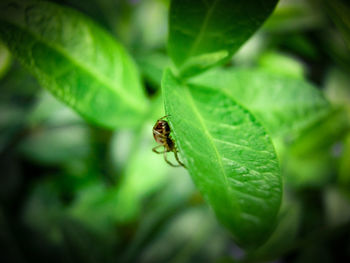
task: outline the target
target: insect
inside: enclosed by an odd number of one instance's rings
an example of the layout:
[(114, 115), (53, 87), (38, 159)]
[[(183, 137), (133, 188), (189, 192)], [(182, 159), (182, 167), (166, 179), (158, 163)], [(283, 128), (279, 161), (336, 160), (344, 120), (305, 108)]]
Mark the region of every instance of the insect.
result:
[[(161, 118), (157, 120), (157, 121), (153, 127), (153, 136), (156, 142), (160, 144), (152, 149), (152, 151), (158, 154), (163, 154), (164, 158), (165, 161), (170, 165), (174, 167), (178, 167), (181, 166), (185, 167), (185, 165), (179, 160), (178, 153), (173, 140), (170, 136), (170, 131), (171, 133), (170, 127), (168, 123), (165, 119), (167, 116), (165, 116)], [(170, 162), (167, 158), (167, 153), (169, 152), (173, 152), (178, 164), (176, 165)], [(157, 151), (157, 147), (158, 148), (163, 146), (164, 147), (163, 151)]]

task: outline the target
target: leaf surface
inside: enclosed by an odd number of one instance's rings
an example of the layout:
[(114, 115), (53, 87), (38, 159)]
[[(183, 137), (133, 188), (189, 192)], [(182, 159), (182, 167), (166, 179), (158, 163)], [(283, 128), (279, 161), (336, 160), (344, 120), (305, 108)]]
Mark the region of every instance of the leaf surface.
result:
[(191, 80), (194, 83), (222, 90), (228, 93), (239, 103), (245, 107), (257, 117), (260, 121), (268, 130), (272, 135), (283, 135), (292, 132), (297, 132), (318, 120), (327, 114), (330, 110), (329, 104), (318, 89), (304, 80), (286, 76), (282, 76), (257, 69), (236, 69), (220, 69), (209, 71)]
[(204, 0), (198, 1), (176, 0), (172, 0), (170, 8), (169, 23), (169, 35), (168, 46), (169, 54), (184, 76), (188, 76), (196, 74), (210, 67), (228, 60), (249, 37), (258, 29), (273, 10), (277, 2), (276, 0), (259, 1), (249, 0)]
[(348, 1), (338, 0), (329, 1), (321, 0), (320, 3), (325, 12), (327, 12), (330, 17), (333, 21), (342, 35), (346, 43), (348, 48), (350, 49), (350, 20), (349, 15), (350, 9), (350, 5)]
[(137, 60), (141, 72), (146, 81), (150, 83), (153, 87), (153, 89), (157, 89), (161, 86), (161, 82), (163, 74), (164, 69), (172, 66), (170, 58), (164, 54), (163, 54), (159, 52), (155, 52), (153, 53), (147, 54), (139, 57)]
[(2, 79), (4, 75), (5, 76), (9, 69), (11, 65), (12, 60), (11, 55), (7, 48), (0, 42), (0, 79)]
[(202, 194), (212, 207), (220, 221), (231, 231), (237, 242), (246, 247), (254, 247), (262, 243), (273, 228), (275, 219), (280, 206), (282, 187), (280, 172), (276, 155), (270, 139), (261, 125), (249, 112), (240, 106), (227, 94), (220, 90), (210, 89), (196, 85), (189, 85), (181, 84), (168, 69), (164, 75), (162, 85), (166, 111), (174, 139), (192, 178)]
[(134, 125), (147, 106), (146, 100), (141, 87), (138, 73), (133, 61), (121, 45), (116, 42), (109, 34), (86, 17), (76, 11), (50, 3), (26, 1), (11, 1), (11, 4), (2, 4), (0, 15), (0, 37), (14, 54), (30, 71), (39, 80), (40, 84), (91, 122), (111, 128)]

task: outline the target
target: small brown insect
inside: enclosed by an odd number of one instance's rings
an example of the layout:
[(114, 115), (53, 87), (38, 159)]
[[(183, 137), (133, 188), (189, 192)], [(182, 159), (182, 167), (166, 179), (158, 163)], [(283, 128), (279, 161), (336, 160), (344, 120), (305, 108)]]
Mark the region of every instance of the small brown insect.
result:
[[(163, 154), (165, 161), (170, 165), (174, 167), (185, 166), (179, 159), (175, 145), (174, 141), (173, 140), (170, 136), (170, 128), (168, 122), (164, 119), (168, 116), (165, 116), (159, 119), (158, 119), (153, 128), (153, 136), (156, 142), (160, 144), (152, 149), (152, 151), (158, 154)], [(176, 165), (170, 162), (167, 158), (167, 152), (173, 152), (176, 159), (178, 163), (178, 165)], [(160, 152), (156, 150), (158, 148), (163, 146), (164, 150)]]

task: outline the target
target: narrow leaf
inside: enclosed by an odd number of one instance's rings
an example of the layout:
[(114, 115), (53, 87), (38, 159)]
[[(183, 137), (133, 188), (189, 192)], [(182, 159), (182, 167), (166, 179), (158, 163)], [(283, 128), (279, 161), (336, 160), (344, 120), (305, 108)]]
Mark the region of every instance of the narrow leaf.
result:
[(205, 0), (199, 1), (177, 0), (172, 0), (170, 8), (168, 49), (171, 57), (184, 76), (193, 75), (210, 67), (228, 60), (249, 37), (261, 26), (264, 21), (272, 12), (278, 0), (257, 1), (251, 0)]
[(297, 132), (324, 116), (329, 112), (330, 108), (329, 104), (318, 89), (304, 80), (292, 78), (287, 76), (282, 76), (256, 69), (220, 69), (206, 72), (192, 80), (195, 83), (222, 90), (228, 93), (239, 103), (245, 107), (256, 116), (272, 135), (283, 135), (292, 132)]
[(320, 3), (325, 12), (329, 15), (342, 35), (348, 48), (350, 49), (350, 19), (349, 15), (350, 11), (350, 5), (348, 1), (340, 0), (336, 0), (330, 1), (320, 0)]
[(263, 128), (248, 111), (239, 106), (229, 95), (220, 90), (210, 89), (196, 85), (187, 85), (180, 83), (168, 69), (163, 78), (162, 85), (166, 111), (174, 139), (179, 150), (195, 183), (204, 197), (212, 207), (220, 221), (230, 230), (237, 242), (246, 247), (253, 247), (261, 244), (273, 228), (275, 219), (280, 205), (282, 188), (279, 166), (273, 146), (269, 137)]
[(340, 160), (339, 169), (339, 174), (338, 179), (342, 188), (344, 188), (346, 192), (350, 195), (350, 190), (349, 192), (350, 186), (350, 161), (349, 163), (350, 157), (350, 131), (345, 138), (344, 141), (344, 147), (343, 154)]
[(0, 4), (0, 37), (9, 48), (12, 53), (22, 62), (39, 81), (41, 85), (49, 90), (58, 98), (74, 109), (91, 122), (107, 127), (114, 128), (120, 125), (127, 126), (135, 124), (146, 107), (146, 101), (141, 87), (137, 70), (132, 60), (124, 49), (106, 32), (86, 17), (76, 11), (50, 3), (26, 1), (11, 1), (11, 4)]
[(1, 80), (3, 76), (5, 76), (11, 65), (11, 61), (12, 61), (11, 55), (7, 48), (0, 42), (0, 78)]

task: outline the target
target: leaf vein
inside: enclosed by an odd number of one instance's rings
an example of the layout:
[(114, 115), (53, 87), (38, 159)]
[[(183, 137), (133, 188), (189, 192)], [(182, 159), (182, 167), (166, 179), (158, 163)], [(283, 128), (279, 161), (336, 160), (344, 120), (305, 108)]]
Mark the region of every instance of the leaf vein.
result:
[(189, 50), (188, 55), (188, 57), (191, 57), (201, 41), (207, 28), (210, 17), (211, 17), (216, 5), (217, 4), (219, 0), (215, 0), (212, 5), (209, 9), (206, 16), (205, 17), (203, 23), (195, 40), (192, 46)]

